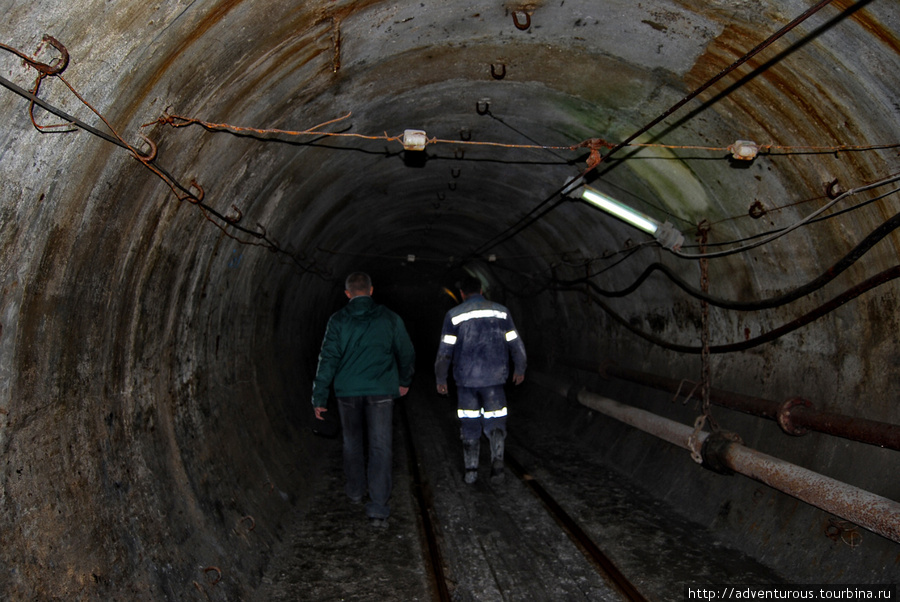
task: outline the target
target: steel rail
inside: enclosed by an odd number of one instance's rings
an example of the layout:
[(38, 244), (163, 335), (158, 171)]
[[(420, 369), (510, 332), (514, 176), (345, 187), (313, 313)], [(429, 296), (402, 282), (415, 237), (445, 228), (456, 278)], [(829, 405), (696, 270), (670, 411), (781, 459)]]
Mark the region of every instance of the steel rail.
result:
[[(810, 401), (796, 397), (782, 402), (711, 388), (710, 399), (714, 405), (777, 421), (786, 434), (801, 435), (811, 430), (889, 449), (900, 451), (900, 425), (823, 411), (815, 409)], [(596, 372), (605, 378), (612, 376), (627, 381), (675, 394), (683, 390), (684, 381), (622, 367), (610, 362), (593, 362), (576, 358), (563, 358), (562, 362), (569, 366), (588, 371)]]
[(545, 508), (581, 552), (610, 583), (618, 592), (631, 602), (648, 602), (644, 596), (597, 545), (591, 538), (540, 483), (529, 473), (507, 452), (505, 456), (505, 463), (511, 470), (536, 496), (543, 504)]
[(448, 602), (452, 600), (444, 571), (444, 565), (437, 534), (435, 523), (432, 517), (432, 509), (431, 496), (424, 483), (419, 465), (419, 459), (415, 446), (407, 409), (405, 404), (398, 404), (401, 409), (400, 414), (403, 427), (413, 492), (418, 507), (423, 535), (426, 559), (431, 569), (432, 585), (435, 591), (435, 599), (441, 602)]
[[(820, 509), (852, 522), (874, 533), (900, 543), (900, 503), (752, 449), (736, 442), (727, 442), (717, 459), (729, 469), (758, 481)], [(581, 389), (576, 391), (568, 384), (544, 374), (532, 373), (529, 380), (566, 398), (575, 398), (582, 405), (692, 452), (699, 452), (709, 434), (660, 416)]]

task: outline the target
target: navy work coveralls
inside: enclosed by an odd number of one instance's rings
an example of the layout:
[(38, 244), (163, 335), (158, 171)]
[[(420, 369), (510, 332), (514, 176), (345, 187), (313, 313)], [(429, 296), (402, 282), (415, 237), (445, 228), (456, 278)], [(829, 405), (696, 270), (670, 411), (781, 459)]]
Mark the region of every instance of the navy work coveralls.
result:
[(458, 415), (461, 421), (462, 440), (478, 440), (482, 432), (489, 436), (492, 431), (499, 429), (505, 434), (507, 410), (503, 386), (509, 378), (509, 361), (512, 356), (515, 373), (524, 375), (526, 367), (526, 351), (508, 309), (503, 305), (486, 300), (482, 295), (472, 294), (463, 303), (448, 311), (445, 317), (435, 366), (436, 384), (447, 384), (449, 366), (453, 363), (453, 374), (459, 393)]

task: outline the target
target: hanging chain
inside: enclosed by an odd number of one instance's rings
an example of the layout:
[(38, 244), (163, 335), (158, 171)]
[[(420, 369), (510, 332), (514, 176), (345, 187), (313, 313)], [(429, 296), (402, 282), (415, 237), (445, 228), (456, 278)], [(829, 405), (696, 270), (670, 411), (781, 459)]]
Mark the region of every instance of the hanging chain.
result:
[[(701, 415), (695, 420), (693, 432), (689, 439), (692, 459), (698, 463), (702, 463), (701, 448), (698, 437), (704, 426), (708, 422), (712, 430), (717, 430), (717, 425), (710, 413), (711, 372), (710, 365), (710, 338), (709, 315), (709, 303), (704, 298), (701, 302), (701, 376), (700, 383)], [(700, 276), (701, 289), (704, 294), (708, 294), (709, 286), (708, 258), (700, 257)], [(700, 249), (701, 255), (705, 255), (708, 240), (709, 224), (708, 220), (703, 220), (698, 226)]]

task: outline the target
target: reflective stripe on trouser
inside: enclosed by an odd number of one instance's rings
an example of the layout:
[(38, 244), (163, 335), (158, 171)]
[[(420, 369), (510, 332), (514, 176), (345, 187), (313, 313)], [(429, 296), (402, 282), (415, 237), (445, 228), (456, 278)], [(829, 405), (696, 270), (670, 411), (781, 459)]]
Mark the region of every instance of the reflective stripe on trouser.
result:
[(499, 429), (505, 433), (506, 429), (507, 408), (503, 384), (498, 386), (473, 388), (465, 387), (458, 387), (458, 415), (460, 419), (461, 435), (462, 440), (478, 440), (483, 432), (489, 436), (492, 431)]

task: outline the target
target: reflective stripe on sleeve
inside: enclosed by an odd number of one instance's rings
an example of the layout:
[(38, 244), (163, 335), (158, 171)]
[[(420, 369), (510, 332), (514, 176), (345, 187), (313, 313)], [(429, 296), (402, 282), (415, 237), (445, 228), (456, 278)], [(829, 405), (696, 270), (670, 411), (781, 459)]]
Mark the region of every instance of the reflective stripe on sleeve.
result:
[(449, 345), (453, 345), (457, 342), (457, 337), (453, 335), (448, 334), (443, 337), (442, 341), (447, 344)]
[(498, 418), (502, 417), (507, 416), (507, 408), (505, 407), (498, 410), (492, 411), (487, 411), (483, 412), (484, 419)]
[(513, 330), (506, 333), (506, 342), (510, 342), (518, 338), (518, 336), (517, 332)]
[(453, 317), (451, 321), (453, 325), (457, 325), (465, 321), (473, 319), (488, 318), (507, 319), (507, 313), (490, 309), (481, 309), (479, 310), (473, 310)]
[(480, 410), (470, 410), (458, 409), (458, 417), (462, 419), (463, 418), (480, 418), (482, 411)]

